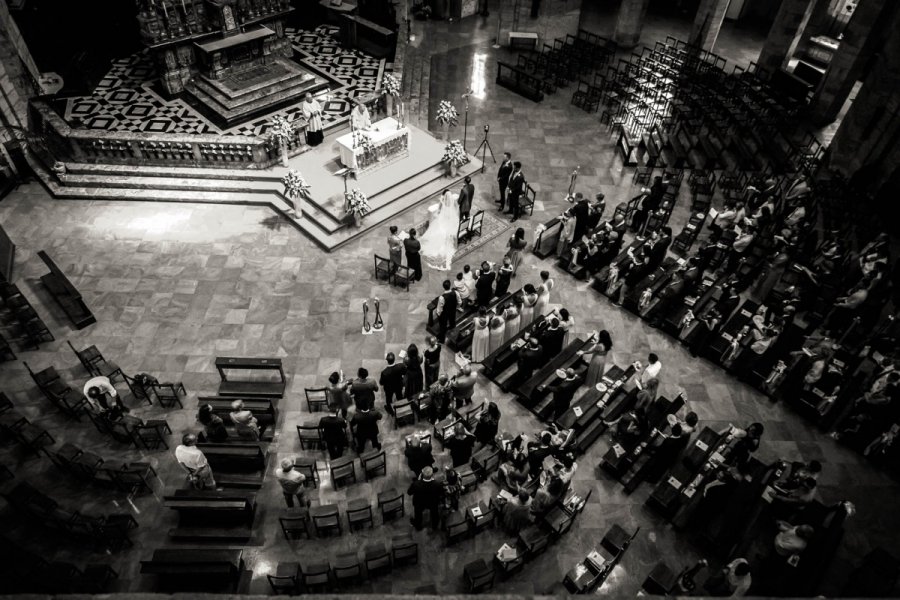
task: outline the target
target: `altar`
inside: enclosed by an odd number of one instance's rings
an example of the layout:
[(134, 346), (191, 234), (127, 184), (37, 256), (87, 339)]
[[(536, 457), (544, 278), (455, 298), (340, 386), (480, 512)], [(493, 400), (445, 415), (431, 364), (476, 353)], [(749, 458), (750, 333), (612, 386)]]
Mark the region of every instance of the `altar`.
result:
[(391, 162), (395, 159), (408, 155), (410, 146), (410, 137), (408, 128), (399, 124), (396, 119), (389, 117), (373, 124), (372, 128), (366, 131), (358, 132), (351, 132), (337, 138), (336, 142), (339, 146), (341, 163), (346, 167), (362, 172)]

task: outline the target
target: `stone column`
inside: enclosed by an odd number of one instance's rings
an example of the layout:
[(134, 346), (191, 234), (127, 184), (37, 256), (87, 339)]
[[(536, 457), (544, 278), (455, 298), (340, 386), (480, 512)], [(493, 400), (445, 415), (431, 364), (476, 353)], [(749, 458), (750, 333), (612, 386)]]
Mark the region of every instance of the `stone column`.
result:
[(689, 42), (706, 50), (711, 51), (715, 44), (730, 0), (701, 0), (696, 13)]
[(834, 121), (857, 80), (862, 76), (862, 71), (871, 53), (872, 47), (884, 23), (878, 23), (884, 12), (897, 0), (861, 0), (846, 28), (840, 44), (810, 105), (809, 113), (812, 120), (820, 124), (826, 124)]
[(622, 0), (617, 17), (614, 39), (620, 48), (629, 49), (636, 47), (639, 43), (643, 24), (649, 2), (649, 0)]
[(774, 72), (781, 68), (793, 55), (803, 35), (811, 15), (816, 4), (816, 0), (783, 0), (770, 30), (757, 62), (760, 67), (770, 72)]
[(866, 167), (864, 182), (872, 189), (878, 189), (900, 165), (900, 95), (896, 94), (900, 86), (900, 11), (895, 10), (891, 19), (886, 19), (886, 38), (880, 47), (876, 47), (871, 66), (863, 81), (863, 85), (836, 132), (829, 148), (829, 165), (849, 177)]

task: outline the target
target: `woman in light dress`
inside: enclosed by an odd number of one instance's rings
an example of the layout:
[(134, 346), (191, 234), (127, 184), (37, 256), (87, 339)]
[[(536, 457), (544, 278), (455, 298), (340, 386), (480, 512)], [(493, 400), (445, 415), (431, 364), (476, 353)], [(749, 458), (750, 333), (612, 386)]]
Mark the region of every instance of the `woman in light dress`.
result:
[(489, 330), (488, 328), (489, 322), (486, 308), (482, 307), (479, 310), (479, 314), (474, 320), (474, 327), (471, 356), (471, 361), (477, 363), (481, 363), (489, 353)]
[(574, 318), (570, 315), (567, 309), (563, 308), (554, 311), (550, 314), (555, 314), (559, 321), (559, 328), (565, 331), (565, 334), (563, 342), (563, 348), (566, 348), (570, 343), (575, 322)]
[(550, 292), (553, 288), (555, 282), (550, 277), (550, 273), (547, 271), (542, 271), (540, 275), (542, 282), (537, 290), (538, 294), (538, 298), (534, 313), (535, 317), (546, 314), (550, 300)]
[(514, 234), (509, 238), (507, 246), (509, 249), (505, 256), (510, 258), (513, 269), (513, 277), (515, 277), (520, 261), (522, 252), (528, 243), (525, 240), (525, 230), (522, 228), (518, 228)]
[(578, 352), (584, 361), (588, 363), (588, 368), (585, 379), (585, 386), (593, 387), (600, 382), (605, 371), (606, 361), (606, 357), (612, 346), (612, 341), (608, 331), (603, 330), (590, 336), (593, 343), (588, 349)]
[(505, 333), (505, 322), (502, 316), (496, 315), (490, 319), (489, 340), (489, 353), (493, 353), (503, 345)]
[(531, 284), (526, 284), (523, 288), (524, 293), (523, 300), (523, 305), (520, 312), (521, 318), (520, 328), (526, 327), (532, 323), (535, 317), (535, 306), (538, 301), (538, 295), (533, 285)]
[(517, 294), (515, 300), (509, 303), (503, 313), (504, 321), (505, 319), (504, 343), (514, 338), (519, 332), (521, 323), (520, 312), (521, 300)]
[(449, 190), (445, 190), (439, 204), (439, 210), (435, 218), (430, 222), (426, 231), (420, 236), (419, 241), (421, 245), (420, 255), (425, 264), (431, 268), (444, 271), (449, 270), (457, 247), (457, 238), (459, 222), (459, 216), (458, 195), (452, 194)]

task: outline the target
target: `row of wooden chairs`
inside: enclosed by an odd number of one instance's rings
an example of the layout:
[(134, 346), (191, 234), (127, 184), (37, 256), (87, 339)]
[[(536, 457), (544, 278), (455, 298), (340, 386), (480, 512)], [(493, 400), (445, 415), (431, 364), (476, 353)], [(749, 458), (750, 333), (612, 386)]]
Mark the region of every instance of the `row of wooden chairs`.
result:
[(4, 308), (0, 312), (11, 331), (19, 333), (12, 338), (20, 341), (30, 348), (39, 349), (40, 343), (51, 341), (55, 339), (52, 333), (35, 310), (28, 299), (15, 284), (0, 281), (0, 299)]
[(389, 259), (376, 254), (374, 255), (375, 267), (375, 276), (376, 280), (384, 280), (391, 284), (406, 289), (408, 292), (410, 284), (415, 281), (413, 270), (407, 266), (395, 263)]
[(152, 493), (154, 480), (160, 480), (152, 464), (145, 462), (128, 462), (117, 460), (107, 460), (95, 454), (83, 450), (71, 443), (66, 443), (56, 450), (43, 449), (45, 453), (58, 468), (88, 482), (114, 488), (125, 493), (130, 497), (145, 491)]
[(25, 450), (33, 454), (39, 454), (42, 448), (55, 443), (55, 439), (47, 430), (32, 423), (20, 413), (14, 410), (5, 410), (0, 417), (0, 432), (17, 442)]
[(30, 367), (27, 362), (22, 362), (44, 396), (65, 415), (70, 419), (80, 420), (80, 415), (86, 410), (87, 401), (81, 391), (73, 389), (70, 384), (63, 379), (53, 366), (48, 367), (36, 373)]
[[(339, 508), (335, 503), (307, 508), (288, 509), (279, 519), (283, 534), (288, 541), (295, 540), (302, 536), (310, 537), (310, 525), (317, 536), (321, 537), (333, 533), (342, 534), (344, 530)], [(405, 515), (405, 496), (394, 487), (377, 494), (377, 505), (384, 524)], [(369, 501), (363, 498), (349, 501), (345, 513), (348, 529), (352, 531), (367, 525), (374, 528), (374, 511)]]

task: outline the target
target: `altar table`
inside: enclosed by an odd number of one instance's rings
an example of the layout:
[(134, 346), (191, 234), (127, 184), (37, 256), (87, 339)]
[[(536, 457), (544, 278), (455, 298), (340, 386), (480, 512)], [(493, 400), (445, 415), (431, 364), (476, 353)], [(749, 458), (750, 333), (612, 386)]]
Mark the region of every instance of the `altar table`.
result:
[(361, 146), (353, 149), (353, 132), (348, 133), (336, 139), (340, 152), (340, 161), (346, 167), (362, 171), (375, 166), (387, 158), (402, 153), (408, 152), (410, 143), (409, 129), (404, 126), (397, 128), (398, 122), (391, 116), (373, 124), (373, 127), (365, 132), (371, 140), (371, 145), (367, 147)]

